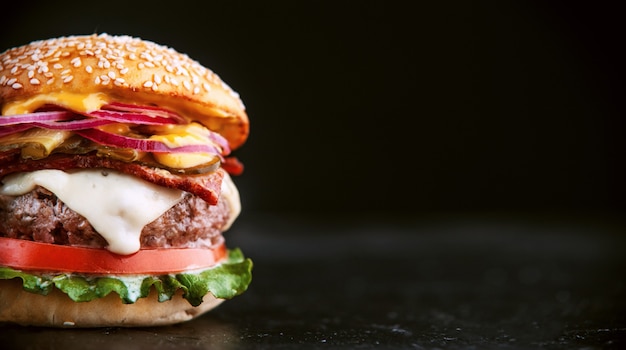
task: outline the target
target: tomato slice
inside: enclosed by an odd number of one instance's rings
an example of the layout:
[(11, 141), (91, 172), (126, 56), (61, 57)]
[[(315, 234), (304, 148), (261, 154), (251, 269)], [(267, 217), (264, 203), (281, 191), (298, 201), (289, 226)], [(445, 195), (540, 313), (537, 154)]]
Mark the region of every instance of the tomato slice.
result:
[(212, 267), (227, 257), (226, 245), (222, 242), (211, 248), (175, 248), (143, 249), (131, 255), (119, 255), (104, 249), (58, 245), (10, 238), (0, 237), (0, 266), (7, 266), (15, 269), (26, 270), (86, 273), (93, 274), (167, 274)]

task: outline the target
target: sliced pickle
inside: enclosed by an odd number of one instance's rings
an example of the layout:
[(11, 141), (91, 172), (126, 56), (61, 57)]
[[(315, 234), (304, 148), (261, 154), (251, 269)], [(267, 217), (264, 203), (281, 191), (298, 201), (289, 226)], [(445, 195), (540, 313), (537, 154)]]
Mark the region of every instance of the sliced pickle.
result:
[(79, 154), (85, 154), (97, 150), (100, 146), (96, 144), (89, 140), (83, 138), (77, 135), (74, 135), (67, 139), (60, 145), (54, 150), (54, 153)]
[(174, 168), (164, 167), (162, 164), (161, 167), (166, 169), (171, 172), (174, 173), (189, 175), (195, 175), (204, 174), (216, 171), (220, 167), (221, 163), (218, 157), (214, 157), (214, 159), (207, 163), (197, 165), (193, 167), (181, 169), (179, 168)]
[(127, 162), (131, 162), (135, 161), (140, 160), (145, 153), (134, 149), (122, 148), (113, 148), (104, 146), (100, 146), (97, 150), (98, 155), (108, 157), (119, 160)]
[(186, 168), (174, 168), (166, 166), (160, 163), (153, 157), (154, 155), (148, 154), (140, 160), (139, 163), (148, 166), (164, 169), (174, 174), (185, 175), (197, 175), (204, 174), (216, 171), (221, 166), (221, 162), (217, 156), (209, 162), (197, 165), (197, 166)]
[(8, 135), (0, 139), (0, 147), (4, 149), (21, 148), (21, 153), (23, 158), (36, 159), (41, 159), (46, 157), (56, 148), (68, 139), (72, 134), (70, 131), (52, 130), (37, 128), (33, 128), (22, 132)]

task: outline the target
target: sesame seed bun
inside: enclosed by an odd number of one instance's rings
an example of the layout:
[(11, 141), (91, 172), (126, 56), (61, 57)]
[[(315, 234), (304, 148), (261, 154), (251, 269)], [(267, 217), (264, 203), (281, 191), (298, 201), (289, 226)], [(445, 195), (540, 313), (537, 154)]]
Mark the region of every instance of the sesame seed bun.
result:
[(23, 46), (10, 49), (0, 54), (0, 107), (6, 103), (25, 100), (37, 95), (58, 92), (86, 94), (93, 93), (104, 93), (120, 102), (143, 104), (153, 104), (174, 110), (191, 119), (204, 124), (210, 129), (219, 133), (228, 140), (232, 150), (241, 146), (247, 138), (249, 130), (249, 121), (243, 104), (239, 96), (214, 73), (186, 55), (168, 47), (134, 37), (101, 35), (71, 36), (33, 42)]

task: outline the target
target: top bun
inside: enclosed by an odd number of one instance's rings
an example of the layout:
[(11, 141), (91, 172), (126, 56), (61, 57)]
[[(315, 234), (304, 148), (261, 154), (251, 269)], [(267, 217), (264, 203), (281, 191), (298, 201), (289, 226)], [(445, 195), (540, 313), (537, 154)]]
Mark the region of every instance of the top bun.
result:
[(156, 43), (128, 36), (113, 36), (105, 34), (85, 36), (71, 36), (33, 42), (27, 45), (10, 49), (0, 54), (0, 106), (9, 102), (26, 100), (37, 95), (58, 92), (83, 94), (96, 93), (105, 93), (115, 101), (139, 104), (151, 104), (177, 111), (188, 118), (204, 124), (210, 129), (219, 133), (227, 139), (231, 148), (235, 149), (244, 143), (249, 133), (249, 121), (243, 104), (238, 95), (214, 73), (186, 55)]

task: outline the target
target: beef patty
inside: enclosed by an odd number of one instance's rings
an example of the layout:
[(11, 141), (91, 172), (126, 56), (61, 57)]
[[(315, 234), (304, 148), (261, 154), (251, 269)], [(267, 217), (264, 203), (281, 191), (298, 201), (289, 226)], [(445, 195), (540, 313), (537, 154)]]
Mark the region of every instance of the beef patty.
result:
[[(42, 187), (38, 187), (27, 194), (15, 197), (0, 195), (0, 236), (54, 244), (93, 247), (105, 247), (108, 243), (99, 235), (85, 218), (68, 207), (51, 192)], [(229, 212), (228, 203), (220, 197), (217, 205), (209, 205), (206, 201), (188, 193), (182, 200), (154, 221), (144, 227), (140, 239), (142, 248), (175, 248), (208, 247), (222, 240), (221, 232), (228, 219)]]

